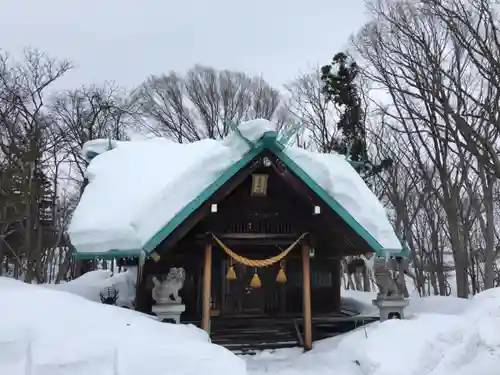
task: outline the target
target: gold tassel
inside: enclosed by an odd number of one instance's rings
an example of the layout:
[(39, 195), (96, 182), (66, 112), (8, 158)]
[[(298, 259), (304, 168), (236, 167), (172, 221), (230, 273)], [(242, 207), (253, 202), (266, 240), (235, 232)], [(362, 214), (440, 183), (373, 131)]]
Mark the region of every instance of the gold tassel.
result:
[(250, 286), (253, 288), (260, 288), (262, 285), (260, 278), (256, 270), (250, 282)]
[(276, 280), (278, 283), (285, 284), (287, 281), (287, 277), (286, 275), (283, 267), (280, 267), (280, 269), (277, 275)]
[(226, 279), (232, 281), (237, 279), (237, 278), (233, 264), (232, 266), (231, 264), (228, 270), (226, 275)]

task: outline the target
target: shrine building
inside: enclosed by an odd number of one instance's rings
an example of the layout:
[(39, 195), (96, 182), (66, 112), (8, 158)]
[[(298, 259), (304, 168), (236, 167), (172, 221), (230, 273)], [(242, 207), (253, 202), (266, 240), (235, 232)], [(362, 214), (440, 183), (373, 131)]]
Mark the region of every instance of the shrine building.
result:
[[(76, 260), (109, 259), (132, 259), (138, 267), (135, 306), (141, 312), (153, 314), (159, 302), (155, 300), (154, 285), (165, 278), (174, 269), (182, 269), (178, 305), (182, 305), (179, 323), (191, 323), (207, 331), (215, 342), (228, 346), (244, 344), (257, 335), (264, 349), (272, 340), (274, 347), (302, 345), (306, 350), (312, 348), (313, 341), (327, 336), (328, 325), (351, 316), (342, 308), (340, 262), (343, 257), (370, 253), (378, 257), (407, 256), (408, 252), (397, 237), (382, 205), (343, 155), (314, 152), (287, 145), (287, 139), (276, 134), (274, 124), (265, 120), (253, 120), (239, 125), (223, 141), (205, 140), (189, 144), (178, 144), (166, 139), (149, 139), (137, 141), (92, 141), (85, 145), (83, 152), (89, 163), (87, 174), (88, 182), (72, 220), (69, 232)], [(167, 284), (167, 292), (176, 287)]]

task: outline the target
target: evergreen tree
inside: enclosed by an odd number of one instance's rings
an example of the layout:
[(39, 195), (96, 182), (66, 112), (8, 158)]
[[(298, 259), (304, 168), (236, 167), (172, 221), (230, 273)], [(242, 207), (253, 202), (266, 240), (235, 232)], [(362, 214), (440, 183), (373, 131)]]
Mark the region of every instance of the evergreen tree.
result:
[(386, 159), (381, 161), (379, 165), (374, 165), (368, 157), (366, 141), (365, 115), (363, 110), (356, 79), (358, 78), (359, 70), (357, 63), (351, 59), (344, 53), (340, 52), (333, 57), (332, 63), (321, 68), (321, 79), (324, 84), (323, 89), (323, 94), (328, 102), (332, 102), (343, 110), (337, 125), (341, 135), (340, 139), (335, 140), (330, 149), (347, 156), (356, 170), (366, 178), (373, 176), (388, 168), (392, 165), (392, 159)]

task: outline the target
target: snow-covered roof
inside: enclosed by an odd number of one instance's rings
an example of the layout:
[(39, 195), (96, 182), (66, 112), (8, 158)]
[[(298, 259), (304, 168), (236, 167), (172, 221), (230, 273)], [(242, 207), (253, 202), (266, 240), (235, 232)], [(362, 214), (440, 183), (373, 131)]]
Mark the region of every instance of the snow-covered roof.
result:
[[(239, 124), (238, 129), (222, 140), (204, 140), (188, 144), (179, 144), (163, 138), (119, 142), (106, 140), (93, 141), (84, 146), (84, 155), (101, 153), (92, 159), (86, 172), (89, 182), (74, 213), (68, 232), (73, 245), (80, 254), (100, 254), (115, 251), (137, 255), (141, 249), (151, 252), (151, 242), (160, 232), (167, 235), (180, 223), (179, 215), (195, 209), (203, 203), (201, 196), (211, 189), (215, 191), (223, 181), (229, 179), (238, 169), (243, 167), (245, 158), (253, 152), (258, 152), (256, 144), (267, 137), (277, 146), (275, 125), (266, 120), (253, 120)], [(336, 154), (323, 154), (293, 147), (278, 146), (281, 160), (301, 173), (301, 177), (365, 239), (377, 253), (389, 252), (400, 253), (402, 248), (383, 207), (358, 174), (343, 156)]]

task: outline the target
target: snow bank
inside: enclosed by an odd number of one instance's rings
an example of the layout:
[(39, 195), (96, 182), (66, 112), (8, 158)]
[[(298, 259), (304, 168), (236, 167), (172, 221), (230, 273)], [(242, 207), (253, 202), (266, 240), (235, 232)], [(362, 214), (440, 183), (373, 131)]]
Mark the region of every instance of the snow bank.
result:
[[(245, 375), (247, 370), (250, 375), (317, 375), (334, 373), (338, 375), (497, 375), (500, 363), (500, 288), (484, 292), (469, 300), (462, 300), (452, 297), (439, 297), (413, 298), (410, 307), (413, 313), (410, 319), (374, 323), (343, 335), (316, 343), (312, 351), (304, 354), (300, 348), (263, 352), (255, 356), (238, 358), (223, 348), (209, 343), (205, 333), (191, 326), (175, 325), (161, 323), (130, 310), (93, 303), (82, 298), (0, 277), (0, 295), (2, 318), (0, 322), (0, 374), (17, 375), (89, 375), (182, 374), (218, 374)], [(375, 293), (353, 292), (346, 291), (343, 297), (348, 298), (358, 306), (366, 306)], [(95, 272), (74, 281), (74, 285), (104, 282), (106, 272)]]
[[(406, 320), (392, 320), (382, 323), (374, 323), (343, 335), (316, 343), (312, 351), (303, 355), (299, 349), (279, 350), (275, 352), (264, 352), (256, 356), (246, 358), (249, 374), (256, 375), (271, 373), (277, 375), (315, 375), (331, 373), (333, 368), (336, 375), (495, 375), (499, 373), (500, 360), (500, 287), (481, 293), (469, 301), (452, 297), (435, 297), (413, 298), (410, 306), (411, 318)], [(364, 297), (357, 302), (362, 306), (370, 297), (370, 292)], [(349, 298), (356, 300), (356, 293), (352, 293)]]
[(1, 316), (0, 323), (0, 374), (17, 375), (102, 375), (117, 374), (122, 375), (153, 374), (177, 375), (222, 374), (243, 375), (247, 372), (244, 361), (223, 348), (209, 343), (206, 333), (192, 326), (160, 323), (143, 315), (127, 309), (93, 303), (76, 296), (0, 277)]
[[(250, 147), (241, 136), (234, 132), (221, 141), (205, 140), (188, 144), (178, 144), (166, 139), (158, 138), (112, 143), (113, 149), (108, 151), (109, 141), (92, 141), (84, 147), (83, 154), (103, 152), (93, 159), (86, 171), (89, 183), (74, 213), (68, 232), (72, 243), (79, 252), (101, 253), (111, 250), (139, 250), (178, 213), (247, 153)], [(388, 220), (385, 210), (360, 177), (343, 157), (336, 155), (324, 155), (294, 148), (286, 148), (285, 152), (293, 160), (330, 195), (336, 200), (386, 249), (400, 251), (401, 246)], [(251, 142), (258, 141), (266, 132), (275, 130), (275, 125), (266, 120), (253, 120), (239, 125), (239, 132)]]
[(136, 267), (130, 267), (127, 271), (113, 274), (110, 270), (97, 270), (88, 272), (77, 278), (66, 283), (56, 284), (41, 284), (41, 286), (55, 290), (68, 292), (82, 297), (89, 300), (100, 303), (100, 292), (107, 287), (115, 287), (118, 291), (118, 296), (117, 305), (132, 308), (135, 297), (135, 285), (137, 278)]
[(367, 316), (371, 316), (378, 317), (379, 313), (377, 308), (372, 304), (372, 300), (376, 297), (376, 293), (365, 292), (353, 290), (347, 290), (341, 289), (341, 303), (342, 309), (352, 312), (358, 313)]
[(412, 298), (407, 311), (411, 314), (419, 314), (431, 312), (436, 314), (453, 315), (461, 314), (471, 307), (471, 302), (470, 300), (449, 296), (429, 296), (425, 297), (416, 297)]
[[(435, 296), (419, 297), (418, 294), (413, 294), (410, 299), (410, 303), (409, 307), (405, 309), (405, 313), (406, 317), (411, 317), (416, 314), (428, 313), (429, 312), (447, 315), (453, 315), (460, 314), (470, 308), (471, 304), (470, 300), (449, 296)], [(342, 302), (342, 307), (347, 310), (354, 311), (366, 316), (379, 316), (378, 309), (372, 304), (372, 300), (376, 298), (378, 292), (365, 292), (353, 290), (341, 290)]]

